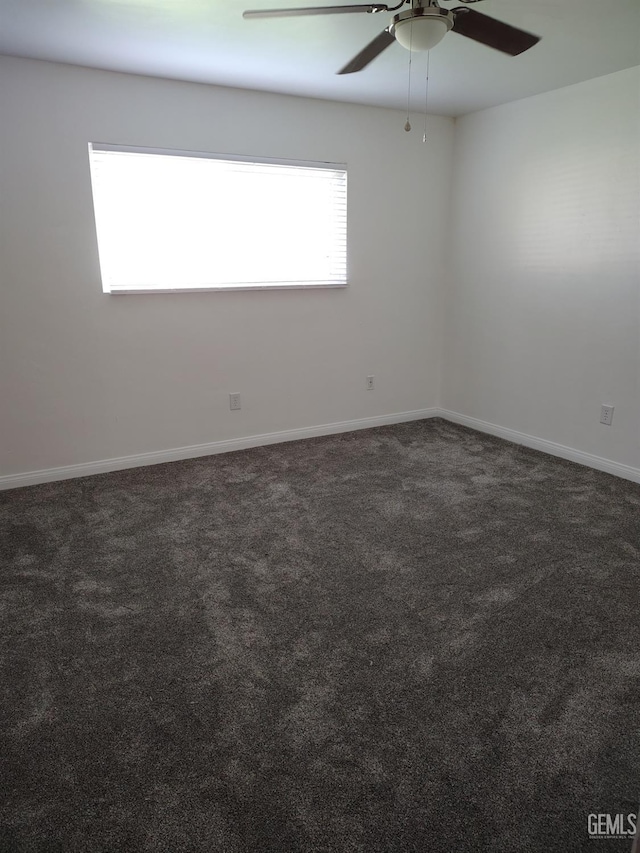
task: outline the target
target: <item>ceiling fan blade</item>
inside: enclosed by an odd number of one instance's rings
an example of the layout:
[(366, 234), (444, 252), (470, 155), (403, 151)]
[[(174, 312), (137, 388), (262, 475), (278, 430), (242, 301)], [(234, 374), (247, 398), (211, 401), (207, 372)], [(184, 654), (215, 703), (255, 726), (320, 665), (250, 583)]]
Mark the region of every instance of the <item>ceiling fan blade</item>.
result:
[(358, 54), (337, 73), (341, 75), (356, 72), (361, 70), (365, 67), (385, 49), (396, 40), (386, 28)]
[(454, 20), (452, 31), (511, 55), (516, 56), (534, 46), (541, 38), (464, 6), (452, 9)]
[(368, 13), (375, 13), (383, 11), (388, 11), (388, 7), (383, 4), (374, 3), (366, 5), (354, 5), (311, 7), (254, 10), (250, 10), (243, 12), (243, 18), (267, 18), (297, 16), (338, 14), (363, 12)]

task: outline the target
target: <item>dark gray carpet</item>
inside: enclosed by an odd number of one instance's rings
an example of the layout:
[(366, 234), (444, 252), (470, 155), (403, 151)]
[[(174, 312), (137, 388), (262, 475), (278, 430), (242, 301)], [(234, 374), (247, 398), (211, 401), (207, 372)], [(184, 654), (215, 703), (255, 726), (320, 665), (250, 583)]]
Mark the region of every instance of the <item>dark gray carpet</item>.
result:
[(0, 494), (2, 671), (0, 851), (18, 851), (321, 852), (418, 851), (422, 853), (628, 851), (632, 841), (588, 839), (589, 812), (637, 812), (640, 795), (640, 486), (434, 419), (12, 491)]

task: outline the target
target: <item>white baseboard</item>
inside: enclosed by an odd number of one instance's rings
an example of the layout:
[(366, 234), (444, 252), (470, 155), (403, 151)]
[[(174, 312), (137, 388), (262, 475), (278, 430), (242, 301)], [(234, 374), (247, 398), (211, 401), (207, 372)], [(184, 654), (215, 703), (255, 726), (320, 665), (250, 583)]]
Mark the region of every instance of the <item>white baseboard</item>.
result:
[(635, 482), (640, 484), (640, 469), (584, 452), (553, 442), (500, 426), (472, 417), (444, 409), (437, 409), (437, 416), (452, 422), (537, 450)]
[(440, 414), (436, 408), (396, 413), (297, 429), (288, 430), (153, 452), (10, 475), (0, 476), (0, 490), (4, 490), (144, 466), (176, 461), (302, 439), (430, 418)]
[(486, 433), (635, 482), (640, 484), (640, 469), (619, 463), (543, 439), (448, 410), (433, 407), (426, 409), (404, 412), (257, 435), (92, 462), (17, 474), (0, 476), (0, 490), (4, 490), (131, 468), (183, 460), (271, 444), (437, 417)]

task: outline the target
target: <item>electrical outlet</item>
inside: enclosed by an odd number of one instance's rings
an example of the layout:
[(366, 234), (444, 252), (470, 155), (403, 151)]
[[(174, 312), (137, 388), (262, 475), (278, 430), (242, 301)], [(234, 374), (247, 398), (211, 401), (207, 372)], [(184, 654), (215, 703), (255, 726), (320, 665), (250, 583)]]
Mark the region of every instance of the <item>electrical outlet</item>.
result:
[(374, 377), (375, 376), (371, 375), (366, 377), (366, 389), (369, 390), (373, 390), (374, 388)]
[(230, 393), (229, 398), (230, 410), (241, 410), (241, 398), (240, 393)]
[(601, 412), (600, 423), (607, 425), (611, 425), (613, 417), (614, 410), (614, 406), (606, 405), (603, 404), (601, 407)]

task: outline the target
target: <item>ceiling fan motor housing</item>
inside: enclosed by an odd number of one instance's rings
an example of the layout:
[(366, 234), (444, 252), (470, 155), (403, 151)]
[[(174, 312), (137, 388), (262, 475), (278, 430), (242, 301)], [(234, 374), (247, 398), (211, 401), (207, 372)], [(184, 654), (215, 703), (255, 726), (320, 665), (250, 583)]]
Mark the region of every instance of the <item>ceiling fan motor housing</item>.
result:
[(454, 15), (449, 11), (434, 5), (424, 6), (416, 5), (411, 9), (393, 16), (389, 31), (401, 45), (407, 49), (415, 51), (428, 51), (442, 40), (448, 31), (452, 29), (454, 22)]

